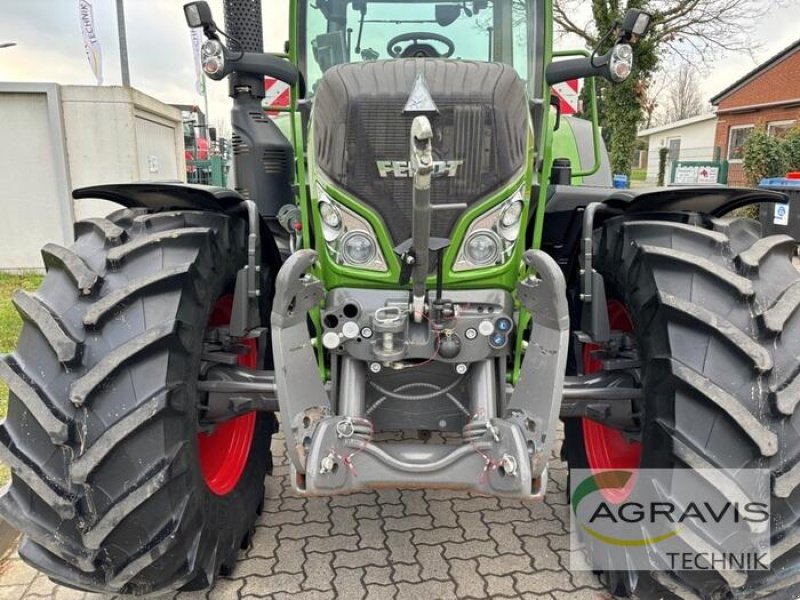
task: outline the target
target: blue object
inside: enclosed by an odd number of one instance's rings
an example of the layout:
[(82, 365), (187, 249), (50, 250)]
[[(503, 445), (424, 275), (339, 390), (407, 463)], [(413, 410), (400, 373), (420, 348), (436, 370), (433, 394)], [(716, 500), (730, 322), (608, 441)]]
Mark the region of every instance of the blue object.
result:
[(629, 189), (629, 179), (627, 175), (621, 174), (615, 174), (613, 177), (613, 187), (616, 189)]
[(490, 337), (489, 342), (492, 347), (499, 348), (503, 347), (506, 343), (506, 336), (500, 333), (495, 333)]
[(800, 189), (800, 179), (793, 179), (782, 177), (784, 178), (765, 178), (760, 182), (759, 187), (765, 188), (784, 187)]
[(501, 317), (503, 318), (498, 319), (496, 323), (496, 327), (499, 332), (506, 333), (510, 331), (513, 325), (511, 320), (505, 317)]

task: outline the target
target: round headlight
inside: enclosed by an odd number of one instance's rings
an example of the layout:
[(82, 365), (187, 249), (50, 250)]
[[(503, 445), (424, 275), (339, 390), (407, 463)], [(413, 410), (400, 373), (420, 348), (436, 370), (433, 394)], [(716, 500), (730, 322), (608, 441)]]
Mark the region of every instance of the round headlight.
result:
[(468, 240), (466, 244), (465, 251), (467, 257), (470, 262), (477, 266), (486, 266), (496, 263), (499, 255), (500, 242), (496, 235), (490, 232), (484, 231), (480, 231), (473, 234)]
[(208, 40), (202, 45), (201, 49), (202, 67), (205, 73), (212, 78), (219, 75), (223, 72), (225, 65), (224, 53), (222, 44), (216, 40)]
[(204, 71), (207, 75), (212, 76), (216, 75), (222, 71), (224, 67), (224, 61), (221, 57), (213, 56), (203, 57), (202, 65)]
[(202, 44), (201, 48), (201, 52), (202, 56), (220, 55), (223, 54), (223, 48), (221, 43), (217, 40), (207, 40)]
[(365, 232), (355, 231), (348, 234), (344, 239), (342, 243), (342, 253), (346, 263), (354, 265), (363, 265), (372, 261), (376, 255), (376, 247), (374, 242)]
[(633, 51), (631, 46), (627, 44), (618, 44), (613, 48), (609, 65), (612, 79), (619, 84), (624, 81), (631, 75), (633, 68)]
[(522, 215), (523, 209), (523, 203), (519, 200), (514, 200), (504, 210), (502, 214), (501, 221), (502, 226), (507, 228), (512, 227), (518, 224)]
[(337, 207), (329, 202), (321, 201), (319, 204), (320, 215), (323, 223), (327, 226), (333, 229), (337, 229), (341, 227), (342, 221), (341, 214)]

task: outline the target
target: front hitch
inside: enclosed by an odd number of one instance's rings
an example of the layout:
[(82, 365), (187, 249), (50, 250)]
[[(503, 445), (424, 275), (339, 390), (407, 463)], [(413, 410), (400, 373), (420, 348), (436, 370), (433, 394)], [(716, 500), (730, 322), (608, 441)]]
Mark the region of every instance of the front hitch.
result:
[[(370, 385), (384, 395), (394, 395), (402, 401), (418, 402), (449, 393), (461, 381), (431, 392), (420, 369), (421, 382), (391, 390), (377, 386), (367, 371), (368, 363), (345, 353), (338, 356), (335, 403), (330, 400), (327, 388), (320, 377), (307, 322), (308, 312), (319, 305), (325, 294), (320, 282), (308, 272), (317, 257), (313, 251), (303, 250), (291, 256), (278, 275), (272, 319), (276, 388), (286, 436), (294, 486), (299, 493), (310, 495), (336, 495), (362, 489), (415, 486), (467, 489), (494, 495), (541, 499), (547, 483), (546, 463), (551, 450), (562, 395), (569, 331), (565, 281), (557, 264), (543, 252), (531, 251), (525, 254), (525, 263), (537, 272), (519, 284), (518, 295), (526, 309), (532, 313), (531, 342), (523, 362), (521, 379), (506, 403), (502, 401), (495, 358), (477, 359), (468, 366), (469, 414), (459, 443), (444, 445), (417, 443), (394, 444), (377, 439), (372, 410), (366, 406), (366, 390)], [(506, 409), (499, 415), (498, 406)]]
[(307, 323), (308, 313), (322, 302), (325, 292), (321, 282), (308, 272), (317, 259), (317, 252), (310, 250), (300, 250), (289, 257), (277, 275), (271, 319), (274, 363), (275, 367), (275, 383), (287, 444), (287, 453), (295, 470), (302, 475), (306, 470), (306, 450), (310, 443), (312, 433), (318, 421), (331, 414), (331, 403), (320, 378), (317, 374), (319, 370)]

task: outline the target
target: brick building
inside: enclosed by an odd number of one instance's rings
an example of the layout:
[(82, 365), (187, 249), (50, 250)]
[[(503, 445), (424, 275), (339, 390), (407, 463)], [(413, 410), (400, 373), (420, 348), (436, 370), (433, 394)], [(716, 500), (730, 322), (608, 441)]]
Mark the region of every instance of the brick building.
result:
[(713, 98), (711, 102), (717, 109), (718, 120), (715, 145), (721, 150), (722, 158), (730, 161), (729, 185), (743, 185), (746, 181), (742, 164), (743, 143), (756, 127), (766, 127), (771, 135), (779, 136), (800, 123), (800, 39), (793, 44), (762, 64)]

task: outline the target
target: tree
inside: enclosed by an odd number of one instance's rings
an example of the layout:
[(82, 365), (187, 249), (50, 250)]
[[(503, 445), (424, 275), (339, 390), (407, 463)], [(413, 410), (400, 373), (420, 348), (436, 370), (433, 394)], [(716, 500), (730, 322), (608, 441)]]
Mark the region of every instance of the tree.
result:
[(768, 177), (779, 177), (785, 175), (787, 162), (784, 144), (780, 139), (768, 134), (766, 126), (761, 123), (747, 139), (744, 144), (744, 156), (743, 167), (749, 183), (756, 187), (762, 179)]
[[(647, 103), (647, 82), (651, 81), (661, 61), (674, 58), (690, 64), (709, 64), (727, 52), (752, 52), (753, 46), (751, 36), (753, 26), (764, 13), (764, 2), (758, 0), (554, 0), (554, 19), (563, 32), (578, 36), (591, 48), (596, 48), (604, 35), (630, 9), (643, 9), (653, 14), (650, 32), (634, 48), (636, 66), (630, 80), (620, 85), (599, 84), (603, 94), (601, 118), (611, 157), (612, 167), (615, 173), (629, 174), (637, 129), (643, 117), (643, 108)], [(590, 7), (593, 23), (582, 22), (576, 15), (586, 13)]]
[(704, 106), (698, 82), (695, 68), (687, 64), (682, 64), (679, 68), (667, 90), (664, 117), (667, 124), (696, 116), (702, 113)]
[(785, 135), (782, 141), (784, 146), (784, 155), (787, 162), (786, 166), (788, 171), (796, 171), (800, 172), (800, 125), (797, 125)]
[(664, 77), (654, 77), (649, 81), (639, 81), (643, 90), (641, 94), (643, 116), (641, 125), (643, 129), (648, 129), (666, 124), (666, 120), (662, 109), (663, 99), (667, 89), (667, 79)]

